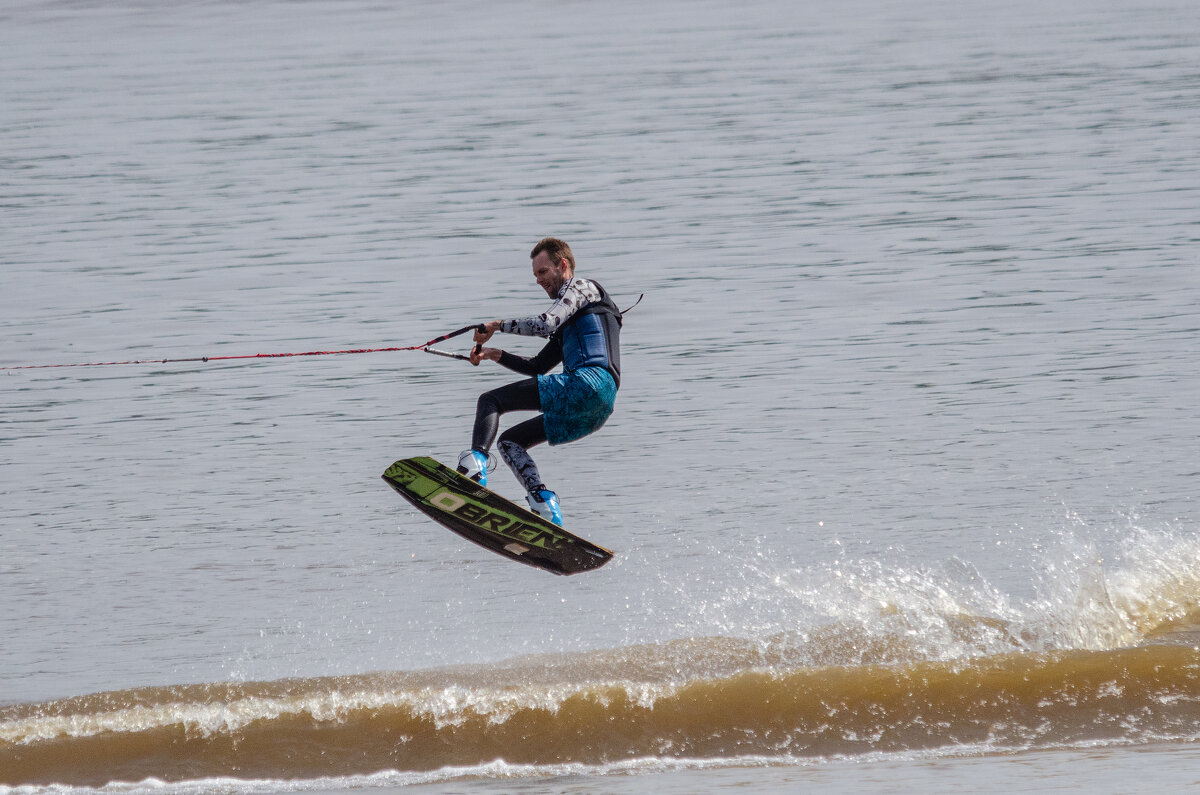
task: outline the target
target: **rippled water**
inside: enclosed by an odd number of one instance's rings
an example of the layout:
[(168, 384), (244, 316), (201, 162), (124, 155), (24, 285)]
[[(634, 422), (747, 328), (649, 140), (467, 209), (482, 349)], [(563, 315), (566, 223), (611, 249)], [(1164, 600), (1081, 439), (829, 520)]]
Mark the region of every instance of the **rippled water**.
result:
[[(447, 461), (467, 444), (477, 393), (510, 380), (503, 371), (408, 352), (272, 360), (0, 371), (0, 703), (18, 704), (124, 688), (397, 671), (727, 637), (758, 644), (852, 627), (859, 642), (807, 662), (862, 665), (907, 632), (904, 659), (941, 660), (1000, 653), (990, 639), (951, 632), (955, 612), (1025, 630), (1029, 651), (1134, 646), (1195, 611), (1198, 363), (1200, 10), (1187, 2), (1011, 3), (888, 2), (582, 3), (31, 3), (0, 0), (0, 367), (413, 345), (473, 321), (542, 310), (526, 254), (537, 237), (559, 234), (623, 307), (647, 296), (626, 320), (619, 410), (599, 435), (536, 455), (574, 530), (618, 553), (602, 571), (563, 580), (507, 563), (420, 518), (378, 479), (391, 460), (427, 453)], [(719, 773), (759, 790), (839, 784), (793, 761), (770, 773)], [(886, 782), (929, 783), (912, 756), (870, 760)], [(688, 765), (641, 771), (666, 788), (720, 783)], [(1142, 756), (1117, 749), (1094, 765), (1136, 788)], [(1020, 780), (1031, 756), (971, 757), (996, 780)], [(482, 791), (538, 786), (537, 774), (480, 773)], [(516, 481), (498, 472), (499, 491), (516, 498)]]

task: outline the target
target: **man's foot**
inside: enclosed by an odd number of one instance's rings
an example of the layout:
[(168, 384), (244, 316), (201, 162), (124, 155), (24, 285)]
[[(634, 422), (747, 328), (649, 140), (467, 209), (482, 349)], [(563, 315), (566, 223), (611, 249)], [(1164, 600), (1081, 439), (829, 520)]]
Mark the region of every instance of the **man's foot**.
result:
[(528, 493), (527, 500), (532, 511), (547, 520), (561, 527), (564, 525), (557, 498), (554, 492), (544, 489), (536, 489)]
[(482, 486), (486, 486), (489, 464), (489, 455), (476, 450), (471, 449), (461, 452), (458, 460), (457, 471)]

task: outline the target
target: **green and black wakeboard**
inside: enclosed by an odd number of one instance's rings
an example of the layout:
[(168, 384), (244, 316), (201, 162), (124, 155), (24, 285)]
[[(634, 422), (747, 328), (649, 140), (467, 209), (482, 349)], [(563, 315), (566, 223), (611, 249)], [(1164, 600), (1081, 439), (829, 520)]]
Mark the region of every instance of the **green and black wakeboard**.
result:
[(575, 574), (602, 566), (612, 558), (612, 552), (576, 536), (524, 508), (520, 507), (431, 458), (418, 457), (396, 461), (381, 475), (388, 484), (417, 508), (447, 528), (469, 540), (508, 558), (561, 575)]

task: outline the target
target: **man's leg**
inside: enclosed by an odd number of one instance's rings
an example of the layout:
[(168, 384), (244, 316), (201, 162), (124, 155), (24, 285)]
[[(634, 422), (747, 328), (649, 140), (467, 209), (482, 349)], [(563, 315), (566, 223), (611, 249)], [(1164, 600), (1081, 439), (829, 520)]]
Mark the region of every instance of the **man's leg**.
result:
[(528, 448), (547, 441), (544, 425), (544, 417), (540, 415), (510, 428), (501, 435), (498, 447), (503, 458), (528, 492), (527, 500), (531, 510), (561, 527), (563, 523), (556, 494), (546, 488), (535, 463), (528, 453)]
[(487, 482), (488, 453), (497, 434), (500, 415), (512, 411), (540, 411), (540, 403), (536, 378), (528, 378), (485, 393), (478, 399), (476, 416), (472, 438), (472, 448), (463, 452), (458, 460), (458, 471), (483, 485)]
[(510, 428), (501, 435), (498, 446), (501, 455), (515, 475), (528, 492), (532, 493), (546, 488), (535, 463), (527, 451), (531, 447), (546, 441), (543, 417), (540, 415)]
[(530, 378), (515, 382), (485, 393), (479, 397), (472, 439), (472, 448), (481, 452), (487, 453), (496, 437), (498, 431), (499, 419), (502, 414), (514, 411), (541, 411), (537, 378)]

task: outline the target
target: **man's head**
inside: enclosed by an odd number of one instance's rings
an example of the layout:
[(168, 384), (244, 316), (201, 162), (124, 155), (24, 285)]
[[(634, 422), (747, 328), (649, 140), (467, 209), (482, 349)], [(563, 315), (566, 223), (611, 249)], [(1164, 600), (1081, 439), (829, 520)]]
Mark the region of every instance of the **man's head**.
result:
[(537, 282), (546, 292), (552, 298), (557, 296), (562, 287), (573, 275), (575, 264), (574, 256), (568, 244), (560, 239), (548, 237), (539, 241), (531, 252), (533, 273)]

